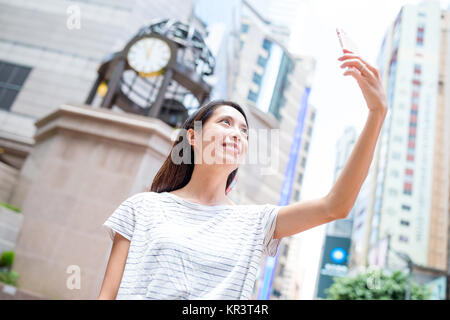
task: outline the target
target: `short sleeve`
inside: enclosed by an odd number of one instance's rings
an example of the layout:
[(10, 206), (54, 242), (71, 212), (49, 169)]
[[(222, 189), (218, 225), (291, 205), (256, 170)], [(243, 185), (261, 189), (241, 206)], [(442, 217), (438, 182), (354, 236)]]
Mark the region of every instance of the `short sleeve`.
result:
[(123, 201), (111, 215), (103, 224), (107, 231), (111, 239), (114, 240), (115, 233), (117, 232), (126, 238), (131, 241), (132, 235), (133, 235), (136, 221), (135, 212), (135, 196), (132, 196), (127, 199)]
[(281, 238), (279, 239), (274, 239), (273, 237), (275, 230), (276, 222), (279, 210), (280, 210), (281, 206), (271, 204), (267, 204), (263, 206), (261, 221), (263, 232), (264, 239), (263, 244), (264, 244), (263, 249), (263, 254), (271, 256), (275, 256), (279, 246), (281, 242)]

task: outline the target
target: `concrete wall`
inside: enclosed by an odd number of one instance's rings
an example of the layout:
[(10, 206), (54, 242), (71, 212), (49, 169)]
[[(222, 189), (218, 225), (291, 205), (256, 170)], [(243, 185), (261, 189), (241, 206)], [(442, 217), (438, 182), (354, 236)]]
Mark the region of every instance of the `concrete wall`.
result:
[[(62, 106), (59, 110), (36, 122), (35, 146), (23, 166), (18, 184), (10, 204), (21, 207), (24, 217), (23, 225), (16, 246), (16, 258), (12, 269), (20, 274), (19, 287), (49, 299), (97, 299), (101, 287), (112, 243), (102, 224), (127, 197), (142, 191), (148, 187), (170, 150), (172, 128), (159, 120), (128, 114), (118, 114), (114, 111), (83, 106)], [(80, 289), (70, 289), (67, 285), (71, 266), (79, 267)]]
[(12, 167), (1, 162), (0, 163), (0, 202), (8, 203), (12, 193), (17, 183), (19, 174), (19, 170)]
[(0, 256), (3, 251), (14, 251), (16, 243), (23, 221), (23, 214), (16, 212), (2, 206), (0, 206)]

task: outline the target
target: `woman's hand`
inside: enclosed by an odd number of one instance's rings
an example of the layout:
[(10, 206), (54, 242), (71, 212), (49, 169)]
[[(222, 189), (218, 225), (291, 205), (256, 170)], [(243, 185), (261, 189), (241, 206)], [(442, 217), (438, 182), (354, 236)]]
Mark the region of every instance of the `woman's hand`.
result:
[(341, 66), (341, 68), (348, 67), (350, 68), (344, 72), (344, 76), (351, 75), (357, 80), (358, 84), (362, 91), (363, 95), (368, 107), (371, 112), (380, 113), (384, 116), (387, 111), (387, 99), (380, 75), (378, 69), (369, 64), (360, 57), (347, 49), (344, 49), (344, 55), (337, 59), (344, 62)]

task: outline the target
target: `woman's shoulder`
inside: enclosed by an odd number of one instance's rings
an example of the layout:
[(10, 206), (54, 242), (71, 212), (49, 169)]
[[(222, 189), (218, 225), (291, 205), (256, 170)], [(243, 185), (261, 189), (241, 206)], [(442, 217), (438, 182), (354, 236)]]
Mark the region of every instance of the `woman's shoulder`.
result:
[(157, 199), (157, 192), (150, 191), (147, 191), (143, 192), (139, 192), (132, 195), (127, 198), (126, 201), (134, 203), (138, 203), (144, 201), (153, 200)]

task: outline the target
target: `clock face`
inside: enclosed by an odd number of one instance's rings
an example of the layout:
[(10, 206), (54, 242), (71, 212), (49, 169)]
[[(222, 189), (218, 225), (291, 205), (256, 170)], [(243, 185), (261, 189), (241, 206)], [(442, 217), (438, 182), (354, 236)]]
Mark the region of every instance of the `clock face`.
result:
[(168, 43), (158, 38), (152, 38), (150, 37), (141, 39), (134, 43), (130, 48), (127, 55), (128, 64), (135, 70), (144, 76), (155, 76), (161, 74), (164, 68), (168, 63), (171, 57), (171, 50)]

